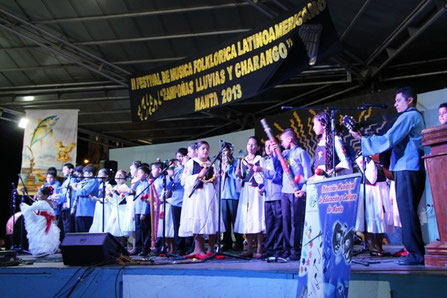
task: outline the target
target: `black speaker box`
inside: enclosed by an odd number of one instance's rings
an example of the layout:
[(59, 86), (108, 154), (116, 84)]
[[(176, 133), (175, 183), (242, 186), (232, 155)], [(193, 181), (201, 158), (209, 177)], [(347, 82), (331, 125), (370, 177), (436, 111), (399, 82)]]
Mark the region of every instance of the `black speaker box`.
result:
[(118, 256), (123, 255), (128, 255), (127, 251), (116, 238), (109, 233), (68, 233), (62, 242), (61, 247), (61, 251), (63, 259), (63, 263), (66, 265), (80, 266), (104, 264), (109, 263), (113, 263)]
[(118, 168), (118, 164), (117, 161), (111, 160), (101, 160), (100, 163), (100, 168), (104, 168), (115, 173), (116, 173)]

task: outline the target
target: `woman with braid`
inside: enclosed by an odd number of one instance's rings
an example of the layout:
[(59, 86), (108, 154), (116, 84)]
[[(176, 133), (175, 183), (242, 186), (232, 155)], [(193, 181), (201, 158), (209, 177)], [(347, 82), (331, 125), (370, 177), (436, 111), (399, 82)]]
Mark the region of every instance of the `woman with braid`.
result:
[(330, 118), (329, 113), (321, 112), (313, 117), (313, 129), (318, 138), (317, 147), (315, 153), (314, 169), (316, 176), (332, 175), (334, 171), (333, 158), (333, 145), (335, 141), (335, 149), (336, 153), (335, 158), (335, 170), (338, 175), (344, 175), (352, 173), (352, 167), (350, 163), (345, 149), (343, 145), (343, 141), (341, 137), (336, 134), (335, 139), (332, 138)]

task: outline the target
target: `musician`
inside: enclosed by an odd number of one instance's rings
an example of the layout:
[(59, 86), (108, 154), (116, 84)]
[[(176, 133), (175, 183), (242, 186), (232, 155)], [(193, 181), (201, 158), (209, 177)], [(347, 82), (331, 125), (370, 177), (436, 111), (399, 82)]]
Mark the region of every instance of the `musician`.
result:
[[(57, 170), (51, 168), (47, 171), (46, 178), (46, 183), (43, 185), (46, 187), (50, 186), (53, 190), (52, 194), (51, 195), (48, 199), (52, 201), (56, 201), (57, 199), (57, 194), (59, 191), (60, 186), (60, 182), (57, 179)], [(54, 207), (55, 214), (58, 219), (59, 213), (59, 211), (56, 204), (52, 204)]]
[[(286, 149), (283, 153), (283, 157), (287, 161), (293, 176), (297, 182), (300, 190), (296, 191), (286, 175), (283, 175), (282, 190), (282, 198), (281, 203), (283, 220), (284, 246), (284, 251), (283, 258), (290, 257), (291, 260), (299, 260), (301, 252), (301, 241), (304, 222), (306, 185), (304, 183), (308, 178), (312, 176), (311, 161), (309, 156), (306, 151), (299, 147), (297, 141), (296, 136), (293, 130), (288, 128), (280, 136), (282, 146)], [(276, 145), (272, 145), (274, 150)]]
[(356, 131), (351, 131), (352, 136), (361, 141), (362, 152), (366, 157), (392, 149), (390, 167), (395, 179), (396, 193), (397, 201), (402, 227), (403, 244), (409, 253), (408, 257), (397, 262), (401, 265), (418, 265), (424, 263), (424, 245), (417, 210), (425, 184), (425, 174), (422, 159), (423, 149), (421, 141), (422, 137), (421, 133), (425, 126), (423, 118), (421, 114), (415, 107), (417, 103), (417, 95), (412, 87), (403, 87), (396, 91), (394, 106), (399, 114), (398, 118), (390, 129), (383, 136), (373, 136), (365, 137)]
[(150, 252), (151, 240), (151, 225), (149, 213), (150, 209), (147, 199), (149, 198), (149, 184), (148, 180), (150, 172), (149, 167), (145, 165), (141, 165), (137, 171), (137, 175), (139, 182), (135, 190), (134, 213), (135, 226), (136, 246), (135, 250), (130, 255), (135, 255), (139, 254), (143, 256), (147, 256)]
[[(233, 249), (237, 251), (243, 249), (243, 238), (241, 234), (234, 232), (234, 225), (235, 223), (239, 200), (239, 194), (236, 183), (237, 178), (235, 174), (238, 162), (233, 156), (233, 145), (226, 143), (225, 147), (222, 150), (222, 167), (220, 175), (221, 183), (221, 206), (222, 216), (225, 226), (225, 231), (224, 233), (222, 250), (229, 250)], [(236, 241), (233, 248), (232, 234), (234, 234)]]
[[(179, 231), (182, 208), (184, 193), (184, 188), (181, 184), (181, 176), (183, 173), (184, 167), (184, 163), (186, 163), (188, 150), (185, 148), (179, 148), (176, 153), (176, 157), (178, 161), (178, 163), (173, 169), (171, 168), (167, 170), (168, 178), (167, 186), (167, 190), (171, 193), (171, 211), (173, 219), (174, 231), (174, 244), (177, 250), (175, 253), (178, 255), (182, 255), (186, 253), (187, 248), (186, 247), (187, 239), (178, 235)], [(192, 244), (192, 239), (190, 239), (189, 243)]]
[(73, 204), (75, 194), (70, 187), (75, 183), (75, 178), (73, 177), (74, 165), (70, 163), (65, 163), (62, 168), (62, 172), (65, 178), (65, 179), (61, 186), (57, 195), (58, 200), (57, 204), (60, 211), (58, 226), (62, 228), (61, 234), (63, 234), (62, 239), (66, 233), (74, 232), (74, 219), (72, 222), (70, 214), (71, 204)]
[(91, 226), (92, 225), (95, 207), (95, 201), (93, 201), (90, 195), (93, 195), (97, 193), (99, 185), (94, 177), (96, 171), (94, 165), (88, 165), (83, 168), (83, 175), (84, 179), (80, 182), (73, 185), (73, 190), (76, 191), (76, 196), (75, 200), (77, 201), (75, 206), (76, 210), (75, 212), (76, 232), (88, 232)]
[(266, 231), (266, 238), (264, 244), (265, 251), (260, 258), (263, 259), (273, 256), (278, 257), (282, 257), (284, 253), (283, 244), (284, 246), (284, 241), (282, 223), (283, 220), (281, 204), (281, 195), (283, 170), (281, 166), (280, 162), (272, 148), (273, 143), (269, 138), (265, 142), (265, 151), (266, 155), (262, 161), (260, 166), (254, 166), (253, 169), (256, 172), (262, 172), (264, 176), (264, 185), (259, 189), (260, 193), (264, 198), (264, 207)]
[(98, 233), (106, 231), (106, 224), (108, 223), (111, 210), (111, 204), (110, 199), (113, 186), (109, 182), (108, 169), (103, 168), (98, 171), (97, 178), (97, 182), (98, 186), (97, 193), (90, 196), (92, 200), (96, 202), (92, 225), (90, 226), (89, 233)]
[(443, 125), (447, 124), (447, 102), (440, 104), (438, 114), (440, 124)]
[(328, 113), (324, 112), (321, 112), (313, 117), (313, 129), (318, 138), (317, 147), (315, 153), (315, 160), (314, 164), (315, 172), (318, 173), (317, 168), (328, 174), (326, 175), (332, 175), (334, 170), (333, 159), (334, 155), (333, 148), (335, 142), (335, 170), (339, 175), (343, 175), (352, 173), (352, 167), (350, 163), (345, 149), (343, 145), (343, 141), (341, 137), (335, 134), (335, 139), (333, 139), (330, 117)]

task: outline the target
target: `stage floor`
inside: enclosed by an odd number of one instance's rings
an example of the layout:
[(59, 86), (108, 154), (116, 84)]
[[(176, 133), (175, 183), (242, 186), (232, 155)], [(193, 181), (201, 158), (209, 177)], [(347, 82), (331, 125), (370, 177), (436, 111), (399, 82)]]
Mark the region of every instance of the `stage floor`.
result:
[[(35, 258), (29, 255), (18, 255), (22, 262), (20, 265), (0, 268), (0, 286), (5, 289), (3, 297), (28, 297), (32, 296), (47, 297), (66, 297), (70, 292), (72, 296), (121, 297), (244, 297), (296, 297), (299, 261), (289, 261), (284, 263), (263, 261), (254, 259), (245, 260), (228, 257), (222, 260), (193, 261), (176, 258), (154, 257), (145, 258), (135, 257), (134, 261), (147, 261), (145, 265), (109, 265), (98, 267), (80, 267), (63, 265), (60, 253), (42, 258)], [(349, 297), (444, 297), (447, 292), (447, 269), (433, 268), (422, 266), (400, 266), (395, 263), (396, 257), (373, 257), (365, 253), (353, 258)], [(400, 247), (390, 247), (389, 252), (398, 251)]]

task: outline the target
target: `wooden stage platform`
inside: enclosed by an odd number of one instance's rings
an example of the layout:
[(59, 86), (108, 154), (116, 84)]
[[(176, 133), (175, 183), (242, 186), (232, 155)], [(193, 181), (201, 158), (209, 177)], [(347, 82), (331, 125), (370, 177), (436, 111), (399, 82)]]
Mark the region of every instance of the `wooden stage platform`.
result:
[[(18, 266), (0, 267), (0, 277), (1, 297), (164, 297), (296, 297), (299, 262), (291, 261), (284, 263), (274, 262), (270, 263), (262, 260), (244, 260), (228, 257), (222, 260), (193, 261), (182, 261), (171, 258), (153, 257), (144, 265), (114, 265), (83, 267), (64, 266), (60, 253), (42, 258), (34, 258), (28, 255), (19, 255), (21, 262)], [(397, 258), (374, 257), (364, 254), (353, 258), (349, 296), (362, 298), (377, 297), (447, 297), (447, 269), (431, 268), (423, 266), (401, 266), (394, 263)], [(140, 258), (135, 258), (136, 261), (145, 261)]]

